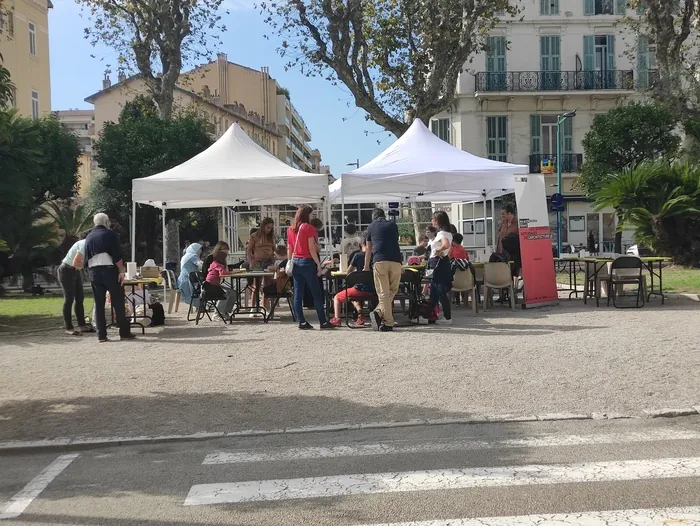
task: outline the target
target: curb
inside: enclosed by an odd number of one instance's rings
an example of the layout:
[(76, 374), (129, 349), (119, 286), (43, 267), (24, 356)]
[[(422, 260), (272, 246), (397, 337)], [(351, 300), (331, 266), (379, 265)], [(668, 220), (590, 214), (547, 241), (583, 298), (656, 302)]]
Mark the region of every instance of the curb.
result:
[(122, 446), (204, 441), (226, 438), (243, 438), (267, 436), (294, 435), (321, 433), (330, 433), (356, 430), (405, 428), (425, 426), (464, 425), (507, 423), (568, 421), (579, 420), (605, 420), (671, 418), (700, 415), (700, 406), (674, 409), (645, 410), (641, 414), (633, 415), (610, 413), (577, 414), (573, 413), (550, 413), (539, 415), (518, 416), (509, 414), (499, 415), (484, 415), (467, 418), (420, 419), (404, 421), (294, 427), (265, 430), (246, 430), (230, 432), (203, 432), (179, 435), (78, 438), (61, 438), (33, 441), (13, 441), (0, 443), (0, 454), (85, 450), (109, 447)]

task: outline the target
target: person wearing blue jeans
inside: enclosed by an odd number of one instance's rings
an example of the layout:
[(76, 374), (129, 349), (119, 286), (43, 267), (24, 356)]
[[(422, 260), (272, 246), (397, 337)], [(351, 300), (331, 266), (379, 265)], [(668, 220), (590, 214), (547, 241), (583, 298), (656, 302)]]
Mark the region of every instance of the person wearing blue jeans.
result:
[(314, 305), (322, 328), (328, 324), (325, 312), (325, 306), (318, 276), (317, 265), (313, 259), (299, 258), (294, 258), (293, 278), (294, 288), (294, 308), (296, 317), (300, 327), (309, 325), (304, 318), (303, 299), (307, 286), (312, 294)]

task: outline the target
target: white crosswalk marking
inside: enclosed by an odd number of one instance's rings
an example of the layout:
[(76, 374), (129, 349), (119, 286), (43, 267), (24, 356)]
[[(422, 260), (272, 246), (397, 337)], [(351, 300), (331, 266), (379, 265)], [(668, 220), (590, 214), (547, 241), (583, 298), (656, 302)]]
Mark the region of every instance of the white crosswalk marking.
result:
[(700, 524), (700, 507), (682, 508), (619, 510), (598, 512), (501, 517), (487, 517), (471, 519), (457, 519), (386, 524), (376, 524), (371, 526), (613, 526), (669, 526), (696, 525)]
[(307, 478), (248, 481), (231, 483), (192, 485), (184, 505), (199, 505), (282, 500), (417, 491), (532, 485), (675, 478), (700, 476), (700, 457), (615, 461), (552, 465), (528, 465), (504, 467), (494, 467), (360, 474)]
[(396, 441), (391, 443), (289, 448), (258, 450), (245, 450), (233, 452), (220, 452), (208, 454), (202, 464), (228, 464), (252, 462), (306, 460), (327, 458), (350, 457), (396, 454), (413, 454), (433, 452), (445, 452), (469, 450), (546, 447), (650, 442), (665, 440), (700, 440), (700, 432), (687, 430), (659, 429), (642, 433), (638, 432), (591, 435), (549, 435), (511, 439), (504, 439), (487, 441), (466, 439), (420, 443)]

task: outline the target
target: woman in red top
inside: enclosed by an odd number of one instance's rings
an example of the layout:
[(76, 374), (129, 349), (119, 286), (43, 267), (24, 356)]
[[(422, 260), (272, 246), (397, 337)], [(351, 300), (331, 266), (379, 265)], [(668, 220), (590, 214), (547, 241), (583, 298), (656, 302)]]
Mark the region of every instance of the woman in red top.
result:
[(222, 314), (230, 315), (236, 300), (236, 295), (235, 291), (221, 287), (221, 275), (227, 273), (227, 253), (222, 250), (215, 252), (212, 263), (209, 265), (206, 277), (203, 286), (207, 300), (211, 300), (218, 299), (217, 309)]
[(327, 319), (325, 313), (325, 306), (319, 280), (322, 270), (319, 255), (318, 232), (310, 223), (312, 208), (308, 205), (303, 205), (298, 208), (293, 222), (288, 231), (287, 247), (288, 251), (288, 258), (293, 260), (294, 302), (294, 310), (301, 330), (309, 330), (313, 328), (304, 318), (303, 301), (306, 288), (310, 289), (314, 301), (314, 305), (319, 319), (321, 329), (331, 329), (335, 327)]

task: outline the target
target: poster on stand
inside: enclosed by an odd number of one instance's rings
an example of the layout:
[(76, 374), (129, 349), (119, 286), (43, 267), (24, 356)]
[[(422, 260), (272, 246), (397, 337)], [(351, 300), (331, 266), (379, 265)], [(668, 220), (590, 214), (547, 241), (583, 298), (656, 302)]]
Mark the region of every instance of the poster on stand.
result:
[(553, 304), (558, 301), (557, 287), (552, 248), (552, 238), (549, 223), (544, 175), (539, 174), (515, 177), (515, 187), (522, 265), (522, 277), (524, 284), (524, 308)]

